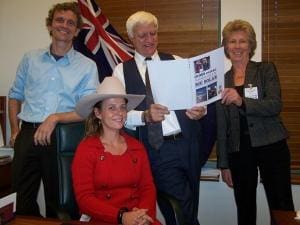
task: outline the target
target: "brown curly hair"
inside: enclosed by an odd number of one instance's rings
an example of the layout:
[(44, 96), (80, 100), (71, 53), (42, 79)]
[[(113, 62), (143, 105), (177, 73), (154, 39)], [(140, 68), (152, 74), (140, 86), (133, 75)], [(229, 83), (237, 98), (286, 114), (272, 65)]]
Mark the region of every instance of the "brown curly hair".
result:
[(80, 10), (77, 2), (63, 2), (65, 3), (60, 3), (53, 5), (51, 9), (48, 12), (48, 16), (46, 19), (46, 27), (51, 26), (51, 25), (53, 21), (54, 13), (58, 11), (71, 11), (75, 14), (77, 19), (77, 24), (76, 26), (79, 30), (82, 26), (83, 22), (82, 22)]

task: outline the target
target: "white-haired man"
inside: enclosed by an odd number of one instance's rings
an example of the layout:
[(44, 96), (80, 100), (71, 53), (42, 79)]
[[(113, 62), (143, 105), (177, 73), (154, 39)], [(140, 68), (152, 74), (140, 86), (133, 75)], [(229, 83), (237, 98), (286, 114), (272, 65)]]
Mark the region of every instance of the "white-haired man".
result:
[[(126, 23), (127, 33), (135, 48), (135, 54), (133, 59), (118, 65), (115, 69), (113, 75), (119, 78), (123, 83), (126, 88), (126, 92), (132, 94), (146, 94), (146, 98), (136, 109), (128, 113), (127, 124), (127, 128), (136, 129), (139, 137), (145, 145), (148, 153), (156, 186), (158, 191), (165, 192), (173, 196), (179, 200), (186, 222), (191, 225), (199, 224), (197, 218), (198, 210), (199, 184), (201, 167), (199, 147), (200, 143), (199, 138), (201, 134), (201, 126), (198, 120), (202, 118), (206, 112), (205, 107), (193, 107), (192, 109), (173, 111), (169, 111), (167, 107), (159, 104), (149, 104), (149, 94), (147, 85), (146, 65), (145, 60), (171, 60), (177, 57), (172, 55), (163, 53), (158, 53), (157, 49), (158, 41), (158, 22), (156, 17), (149, 12), (139, 11), (130, 16)], [(148, 134), (152, 132), (148, 129), (154, 124), (161, 124), (162, 134), (162, 143), (158, 145), (152, 143), (152, 139)], [(168, 205), (158, 202), (158, 203), (168, 225), (175, 224), (174, 217)], [(156, 136), (160, 135), (156, 132)]]

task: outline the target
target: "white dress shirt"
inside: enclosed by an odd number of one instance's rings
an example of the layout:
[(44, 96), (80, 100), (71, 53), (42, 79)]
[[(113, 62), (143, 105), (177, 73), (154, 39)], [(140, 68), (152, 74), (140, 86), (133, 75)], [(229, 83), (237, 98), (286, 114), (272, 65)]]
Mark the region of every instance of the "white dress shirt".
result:
[[(163, 135), (166, 136), (174, 134), (181, 132), (180, 126), (175, 113), (174, 111), (170, 111), (170, 114), (165, 116), (165, 120), (163, 122), (162, 120), (162, 125)], [(136, 127), (145, 125), (145, 124), (142, 120), (142, 115), (143, 111), (131, 110), (133, 111), (128, 112), (126, 124), (125, 126), (130, 129), (136, 130), (135, 129)], [(145, 85), (145, 78), (146, 66), (145, 57), (141, 55), (137, 52), (135, 50), (135, 53), (134, 58), (137, 65), (138, 70)], [(123, 84), (125, 88), (125, 82), (123, 68), (123, 63), (119, 63), (115, 68), (113, 72), (113, 76), (116, 76)], [(151, 57), (153, 61), (154, 60), (160, 60), (159, 56), (157, 52), (155, 52), (155, 54)], [(180, 57), (174, 56), (176, 60)]]

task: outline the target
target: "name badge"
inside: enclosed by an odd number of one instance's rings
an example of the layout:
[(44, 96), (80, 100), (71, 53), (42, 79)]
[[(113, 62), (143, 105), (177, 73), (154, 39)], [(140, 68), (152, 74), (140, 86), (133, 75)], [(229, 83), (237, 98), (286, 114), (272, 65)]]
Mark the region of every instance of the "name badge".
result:
[(258, 99), (258, 91), (257, 87), (252, 87), (251, 83), (250, 85), (249, 83), (249, 88), (244, 88), (245, 96), (246, 98), (257, 99)]

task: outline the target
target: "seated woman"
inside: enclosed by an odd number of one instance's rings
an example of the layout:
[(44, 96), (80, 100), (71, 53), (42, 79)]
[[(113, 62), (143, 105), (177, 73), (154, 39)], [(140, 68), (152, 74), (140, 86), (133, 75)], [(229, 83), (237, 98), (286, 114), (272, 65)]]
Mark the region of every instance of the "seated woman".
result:
[(86, 126), (86, 136), (79, 145), (75, 154), (72, 166), (73, 185), (75, 194), (81, 213), (87, 215), (91, 221), (97, 221), (111, 224), (140, 225), (152, 224), (159, 225), (160, 223), (156, 218), (156, 193), (146, 151), (140, 142), (124, 133), (122, 129), (126, 120), (127, 111), (135, 108), (144, 99), (144, 95), (126, 95), (124, 88), (120, 81), (114, 77), (106, 77), (99, 86), (96, 93), (85, 97), (81, 99), (76, 107), (76, 112), (84, 118), (87, 117)]

